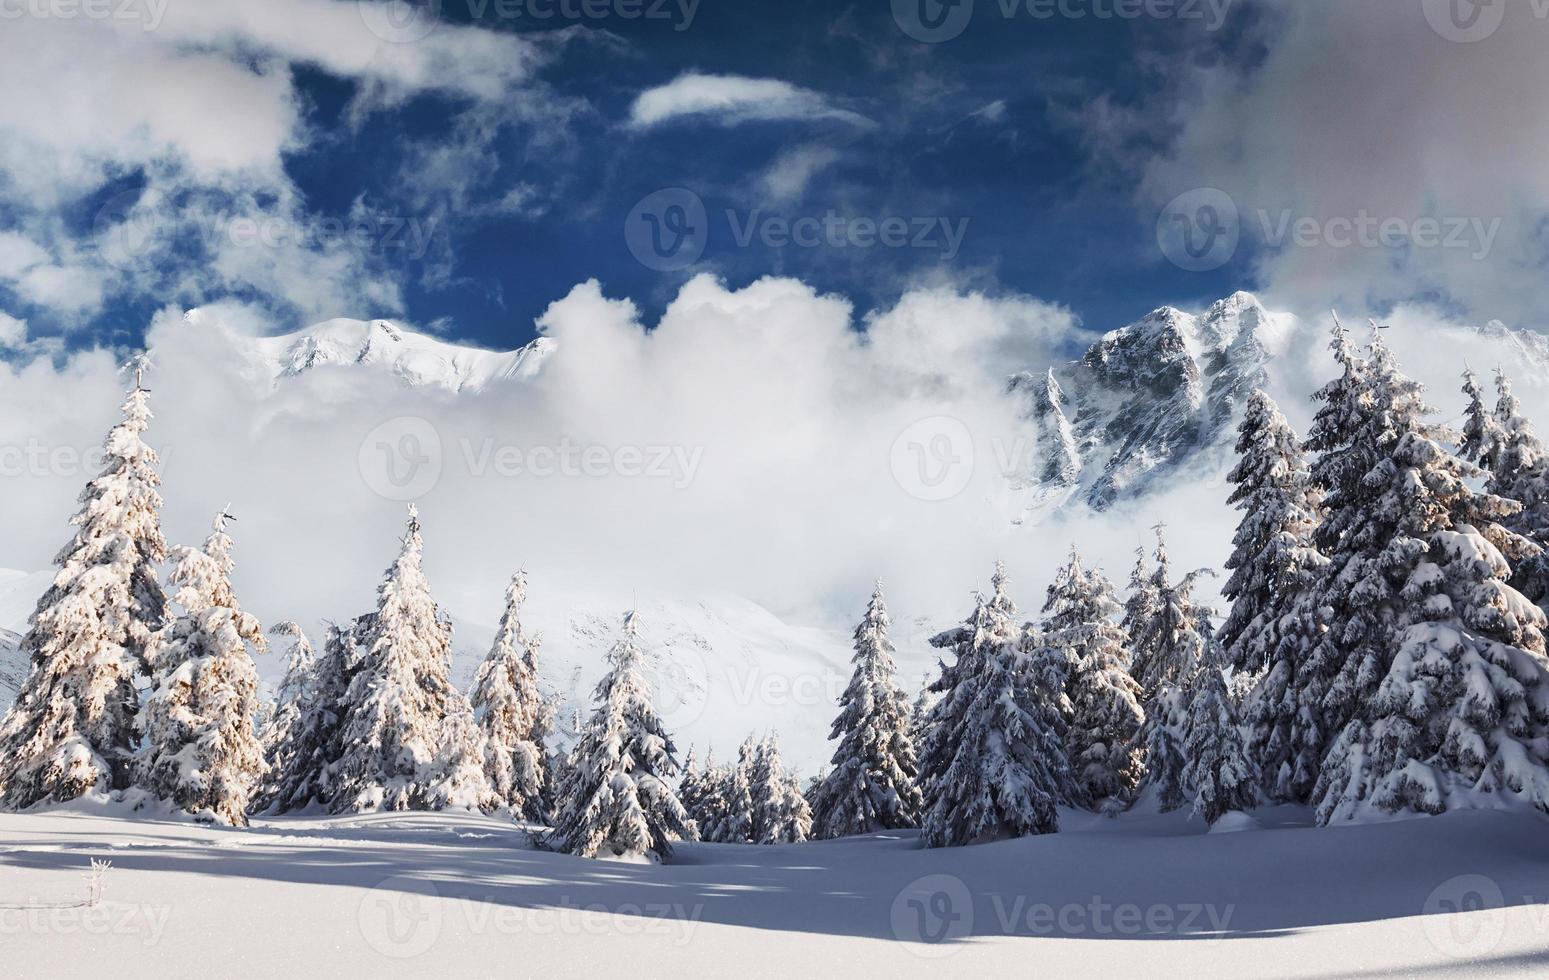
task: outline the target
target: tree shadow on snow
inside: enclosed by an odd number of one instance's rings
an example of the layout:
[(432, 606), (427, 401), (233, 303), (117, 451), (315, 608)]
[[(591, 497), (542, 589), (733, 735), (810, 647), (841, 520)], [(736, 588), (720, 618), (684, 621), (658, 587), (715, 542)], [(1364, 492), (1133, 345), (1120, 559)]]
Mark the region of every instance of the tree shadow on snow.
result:
[(272, 820), (243, 831), (159, 824), (125, 838), (134, 823), (113, 822), (110, 842), (98, 836), (108, 828), (90, 817), (46, 835), (23, 834), (0, 842), (0, 867), (77, 871), (92, 857), (110, 856), (115, 868), (282, 881), (347, 889), (337, 900), (357, 904), (375, 887), (531, 910), (588, 909), (769, 930), (922, 942), (967, 942), (987, 936), (1136, 940), (1218, 941), (1481, 907), (1549, 903), (1549, 824), (1536, 814), (1464, 813), (1378, 825), (1314, 829), (1284, 817), (1265, 820), (1268, 830), (1208, 835), (1177, 821), (1120, 818), (1052, 835), (959, 848), (923, 850), (912, 831), (787, 846), (682, 844), (670, 864), (655, 866), (589, 860), (532, 849), (528, 832), (497, 820), (450, 814), (387, 814), (352, 818)]

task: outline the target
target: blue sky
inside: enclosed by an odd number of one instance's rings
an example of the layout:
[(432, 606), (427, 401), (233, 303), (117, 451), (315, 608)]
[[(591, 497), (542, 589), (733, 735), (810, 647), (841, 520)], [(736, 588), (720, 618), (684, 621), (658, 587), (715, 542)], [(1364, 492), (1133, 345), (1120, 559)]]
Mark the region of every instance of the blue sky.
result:
[[(1498, 97), (1537, 84), (1531, 45), (1546, 31), (1538, 17), (1489, 37), (1455, 38), (1424, 4), (1352, 5), (1323, 0), (1002, 0), (746, 3), (639, 0), (640, 18), (629, 0), (277, 1), (257, 6), (234, 1), (130, 0), (139, 20), (22, 19), (0, 39), (12, 104), (0, 113), (0, 338), (25, 334), (36, 350), (136, 344), (156, 310), (225, 302), (257, 330), (288, 330), (328, 316), (391, 316), (473, 343), (506, 348), (532, 339), (534, 318), (577, 283), (596, 277), (608, 295), (633, 299), (651, 321), (694, 273), (713, 272), (735, 288), (765, 275), (791, 276), (852, 299), (861, 316), (920, 284), (1032, 296), (1068, 306), (1088, 329), (1111, 329), (1163, 303), (1198, 305), (1239, 288), (1264, 288), (1298, 311), (1343, 303), (1381, 312), (1403, 302), (1432, 303), (1449, 313), (1542, 326), (1547, 305), (1526, 285), (1544, 269), (1544, 181), (1527, 167), (1545, 140), (1542, 121)], [(1182, 206), (1181, 233), (1205, 236), (1218, 213), (1199, 204), (1202, 189), (1229, 202), (1233, 247), (1194, 263), (1158, 246), (1158, 220)], [(1337, 223), (1367, 215), (1402, 222), (1396, 239), (1348, 247)], [(1429, 248), (1415, 221), (1454, 221), (1486, 248)], [(640, 260), (653, 224), (694, 253)], [(929, 44), (917, 39), (922, 14), (948, 25)], [(1284, 219), (1314, 222), (1305, 240), (1287, 240)], [(101, 63), (100, 73), (58, 72), (59, 63)]]

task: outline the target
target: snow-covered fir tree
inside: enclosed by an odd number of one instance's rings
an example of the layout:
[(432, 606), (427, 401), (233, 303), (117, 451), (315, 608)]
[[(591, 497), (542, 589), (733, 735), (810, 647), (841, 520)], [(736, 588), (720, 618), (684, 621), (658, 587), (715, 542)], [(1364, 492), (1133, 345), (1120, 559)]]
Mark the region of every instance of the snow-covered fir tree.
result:
[(793, 772), (788, 775), (786, 780), (784, 809), (785, 825), (780, 836), (783, 842), (799, 843), (811, 839), (813, 828), (813, 812), (809, 801), (802, 788), (799, 775)]
[(1353, 719), (1362, 700), (1369, 697), (1385, 672), (1393, 634), (1392, 604), (1373, 600), (1389, 591), (1370, 571), (1392, 537), (1392, 526), (1378, 527), (1370, 510), (1377, 494), (1364, 481), (1388, 454), (1395, 439), (1374, 396), (1371, 362), (1356, 347), (1336, 315), (1330, 346), (1341, 374), (1313, 395), (1321, 404), (1304, 446), (1316, 454), (1311, 467), (1312, 482), (1323, 492), (1323, 517), (1314, 532), (1314, 543), (1330, 561), (1313, 599), (1329, 627), (1318, 634), (1295, 679), (1290, 699), (1300, 717), (1300, 734), (1296, 740), (1302, 751), (1322, 761), (1331, 741)]
[(997, 563), (990, 597), (980, 596), (964, 625), (934, 637), (931, 644), (954, 651), (954, 664), (942, 666), (942, 674), (934, 687), (942, 696), (933, 709), (922, 755), (921, 769), (927, 808), (922, 824), (924, 841), (929, 847), (954, 846), (998, 838), (1055, 832), (1059, 828), (1056, 807), (1070, 789), (1069, 767), (1063, 744), (1064, 727), (1057, 701), (1063, 681), (1055, 666), (1024, 651), (1014, 619), (1017, 610), (1005, 590), (1007, 580), (1003, 566)]
[(1458, 455), (1466, 461), (1493, 469), (1493, 459), (1503, 433), (1501, 426), (1495, 414), (1486, 407), (1484, 394), (1474, 371), (1466, 368), (1463, 375), (1462, 391), (1469, 400), (1465, 412), (1465, 420), (1458, 446)]
[(888, 638), (889, 622), (880, 582), (854, 635), (853, 676), (839, 700), (840, 710), (828, 738), (840, 741), (832, 757), (832, 768), (815, 795), (814, 820), (818, 837), (833, 838), (917, 826), (923, 802), (918, 785), (918, 763), (910, 729), (914, 718), (906, 696), (896, 682), (892, 643)]
[(110, 431), (104, 443), (105, 469), (84, 488), (73, 521), (77, 533), (54, 560), (59, 571), (33, 613), (20, 649), (30, 660), (30, 672), (0, 727), (0, 805), (15, 809), (124, 788), (130, 783), (138, 737), (135, 722), (138, 705), (136, 680), (142, 673), (147, 645), (166, 620), (166, 599), (155, 570), (167, 554), (160, 528), (157, 455), (142, 439), (152, 416), (137, 370), (135, 385), (123, 405), (123, 420)]
[(1228, 665), (1237, 671), (1258, 672), (1269, 667), (1281, 643), (1283, 618), (1295, 614), (1309, 588), (1315, 583), (1328, 564), (1311, 542), (1320, 512), (1320, 497), (1313, 485), (1300, 443), (1276, 404), (1262, 390), (1255, 390), (1249, 398), (1236, 446), (1239, 459), (1227, 478), (1235, 486), (1227, 501), (1244, 513), (1233, 538), (1234, 550), (1225, 566), (1231, 573), (1222, 593), (1234, 603), (1217, 637), (1226, 651)]
[(379, 601), (347, 688), (335, 710), (344, 721), (340, 734), (342, 753), (331, 767), (333, 776), (328, 805), (332, 812), (420, 809), (438, 805), (429, 788), (445, 777), (447, 719), (469, 710), (467, 702), (449, 681), (452, 628), (436, 605), (422, 569), (423, 542), (417, 511), (411, 504), (402, 548), (379, 588)]
[(431, 778), (425, 793), (425, 802), (428, 809), (460, 809), (490, 812), (506, 804), (506, 800), (497, 793), (489, 781), (487, 770), (488, 749), (486, 736), (469, 708), (463, 707), (447, 717), (440, 726), (439, 747), (431, 768)]
[(683, 760), (677, 794), (680, 802), (692, 820), (698, 823), (696, 812), (704, 799), (704, 788), (703, 773), (694, 746), (690, 745)]
[(290, 621), (283, 621), (271, 627), (268, 634), (288, 638), (290, 642), (286, 652), (286, 667), (273, 710), (266, 722), (259, 730), (260, 738), (264, 745), (268, 772), (272, 777), (282, 773), (290, 761), (284, 753), (290, 750), (293, 729), (314, 709), (316, 698), (316, 676), (317, 662), (311, 642), (300, 625)]
[(702, 840), (717, 842), (722, 842), (721, 831), (726, 822), (727, 808), (725, 793), (726, 784), (731, 778), (730, 767), (716, 764), (713, 752), (709, 752), (701, 768), (691, 783), (686, 781), (684, 785), (691, 787), (692, 805), (680, 788), (680, 800), (695, 823)]
[(1142, 644), (1149, 642), (1149, 634), (1155, 618), (1158, 598), (1153, 582), (1153, 574), (1147, 563), (1145, 547), (1141, 546), (1135, 550), (1136, 560), (1131, 572), (1128, 584), (1128, 595), (1124, 602), (1124, 612), (1120, 625), (1129, 642), (1131, 665), (1135, 659), (1142, 659)]
[(1206, 569), (1191, 572), (1178, 582), (1172, 582), (1163, 529), (1159, 524), (1156, 529), (1157, 545), (1155, 554), (1156, 566), (1149, 579), (1150, 594), (1148, 618), (1135, 615), (1132, 639), (1135, 651), (1130, 671), (1148, 699), (1164, 687), (1177, 686), (1192, 675), (1197, 668), (1210, 632), (1210, 624), (1204, 610), (1193, 601), (1193, 589), (1199, 577), (1213, 573)]
[(266, 646), (260, 622), (239, 607), (230, 582), (232, 541), (226, 531), (227, 513), (218, 514), (203, 548), (177, 548), (171, 582), (178, 587), (174, 601), (182, 612), (154, 637), (147, 654), (152, 680), (137, 720), (145, 742), (137, 761), (137, 784), (151, 795), (199, 817), (231, 825), (246, 826), (248, 805), (266, 770), (264, 750), (252, 724), (258, 704), (258, 674), (248, 648), (264, 651)]
[(754, 805), (751, 784), (757, 747), (750, 736), (739, 748), (737, 760), (723, 767), (712, 784), (717, 788), (708, 801), (715, 810), (704, 838), (723, 843), (748, 843), (755, 840)]
[(329, 805), (333, 798), (335, 764), (343, 753), (342, 734), (347, 717), (345, 699), (353, 672), (360, 659), (361, 641), (369, 635), (376, 616), (368, 613), (345, 626), (330, 623), (322, 657), (318, 657), (312, 672), (309, 705), (287, 729), (284, 740), (270, 750), (272, 757), (281, 761), (261, 792), (256, 809), (281, 813)]
[(1505, 555), (1513, 566), (1512, 585), (1540, 605), (1549, 604), (1549, 533), (1549, 453), (1539, 439), (1530, 421), (1523, 416), (1520, 403), (1513, 393), (1510, 380), (1503, 372), (1497, 371), (1496, 384), (1499, 398), (1493, 416), (1498, 430), (1492, 450), (1483, 460), (1491, 474), (1485, 489), (1496, 495), (1519, 502), (1523, 506), (1519, 512), (1503, 519), (1502, 524), (1531, 543), (1532, 549), (1508, 543)]
[(560, 799), (551, 840), (568, 852), (585, 857), (648, 857), (659, 860), (670, 856), (672, 842), (697, 837), (695, 826), (674, 792), (671, 781), (679, 775), (674, 746), (651, 702), (649, 689), (640, 672), (641, 657), (637, 642), (637, 613), (624, 616), (623, 634), (609, 654), (610, 670), (595, 689), (596, 708), (571, 755), (574, 769)]
[(1192, 796), (1194, 812), (1211, 825), (1227, 812), (1251, 810), (1257, 803), (1258, 772), (1247, 752), (1237, 705), (1227, 683), (1224, 648), (1218, 643), (1210, 643), (1203, 664), (1186, 689), (1188, 715), (1183, 746), (1185, 765), (1182, 782)]
[(1069, 706), (1065, 743), (1075, 789), (1075, 803), (1112, 814), (1129, 803), (1143, 773), (1143, 754), (1134, 741), (1144, 718), (1141, 686), (1128, 674), (1128, 637), (1113, 619), (1121, 610), (1110, 582), (1097, 570), (1086, 571), (1075, 549), (1049, 589), (1045, 606), (1045, 642), (1069, 651), (1071, 668), (1065, 691)]
[(792, 776), (787, 773), (779, 753), (777, 737), (769, 735), (759, 743), (754, 753), (749, 783), (753, 812), (753, 840), (759, 844), (798, 843), (808, 838), (812, 821), (811, 810)]
[(1235, 486), (1229, 500), (1244, 513), (1234, 540), (1235, 549), (1226, 566), (1233, 572), (1223, 592), (1235, 602), (1219, 636), (1236, 679), (1262, 671), (1240, 712), (1247, 727), (1248, 758), (1261, 773), (1264, 793), (1275, 801), (1305, 803), (1316, 781), (1327, 736), (1320, 730), (1318, 697), (1324, 689), (1319, 676), (1303, 677), (1322, 633), (1317, 590), (1329, 562), (1312, 542), (1321, 512), (1321, 500), (1297, 438), (1275, 404), (1261, 391), (1253, 392), (1236, 444), (1240, 459), (1229, 478)]
[(1378, 460), (1360, 481), (1361, 521), (1348, 524), (1336, 586), (1349, 592), (1348, 608), (1360, 610), (1368, 632), (1346, 642), (1348, 654), (1327, 700), (1353, 699), (1353, 711), (1327, 754), (1313, 798), (1319, 822), (1355, 817), (1367, 810), (1437, 812), (1468, 806), (1509, 806), (1521, 800), (1549, 810), (1549, 669), (1544, 658), (1544, 613), (1506, 583), (1512, 572), (1498, 542), (1512, 544), (1517, 537), (1500, 525), (1520, 510), (1520, 504), (1471, 488), (1481, 471), (1439, 445), (1436, 429), (1426, 423), (1422, 387), (1402, 374), (1379, 336), (1371, 343), (1366, 382), (1375, 421), (1356, 434), (1377, 446)]
[(1135, 740), (1144, 752), (1146, 768), (1141, 791), (1155, 802), (1160, 812), (1169, 812), (1183, 806), (1188, 801), (1185, 748), (1188, 717), (1187, 693), (1180, 685), (1167, 684), (1153, 694), (1145, 706), (1145, 718)]
[(526, 572), (517, 572), (506, 591), (506, 604), (492, 648), (477, 674), (471, 702), (486, 739), (486, 772), (496, 796), (516, 817), (542, 823), (548, 816), (544, 803), (545, 749), (541, 741), (544, 717), (548, 709), (538, 687), (536, 672), (537, 639), (527, 636), (521, 624), (521, 609), (526, 593)]

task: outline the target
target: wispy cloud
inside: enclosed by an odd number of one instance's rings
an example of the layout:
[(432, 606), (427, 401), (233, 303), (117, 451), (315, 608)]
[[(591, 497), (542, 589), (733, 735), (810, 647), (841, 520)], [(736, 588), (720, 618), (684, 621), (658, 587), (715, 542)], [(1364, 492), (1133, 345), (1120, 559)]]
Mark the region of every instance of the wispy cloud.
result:
[(782, 203), (800, 200), (813, 179), (838, 161), (840, 153), (832, 147), (814, 144), (808, 144), (795, 147), (781, 154), (760, 177), (759, 186), (764, 195), (776, 202)]
[(722, 125), (785, 120), (834, 120), (869, 128), (875, 124), (864, 115), (839, 107), (826, 95), (779, 80), (732, 75), (714, 75), (689, 72), (664, 85), (649, 89), (638, 96), (632, 106), (629, 122), (635, 128), (646, 128), (681, 119), (690, 119)]

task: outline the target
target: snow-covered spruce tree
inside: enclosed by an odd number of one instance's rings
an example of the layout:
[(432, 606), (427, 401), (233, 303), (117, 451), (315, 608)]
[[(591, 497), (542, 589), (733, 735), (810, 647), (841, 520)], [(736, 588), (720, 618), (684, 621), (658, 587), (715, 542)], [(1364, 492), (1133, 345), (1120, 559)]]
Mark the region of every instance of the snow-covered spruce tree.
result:
[(138, 736), (136, 679), (142, 672), (147, 644), (166, 619), (166, 598), (156, 576), (156, 565), (166, 557), (166, 546), (159, 525), (158, 458), (142, 437), (152, 416), (138, 376), (123, 406), (123, 420), (110, 431), (104, 443), (104, 471), (86, 485), (72, 523), (77, 529), (72, 541), (54, 559), (59, 571), (32, 615), (20, 648), (30, 659), (31, 670), (0, 728), (0, 804), (12, 810), (125, 788), (130, 782)]
[(1240, 459), (1227, 478), (1235, 486), (1227, 501), (1244, 513), (1233, 540), (1235, 550), (1225, 564), (1231, 574), (1222, 593), (1234, 603), (1218, 636), (1233, 670), (1256, 673), (1269, 667), (1280, 644), (1282, 619), (1295, 614), (1303, 598), (1328, 564), (1311, 542), (1319, 518), (1320, 496), (1314, 488), (1300, 443), (1274, 402), (1260, 389), (1249, 396), (1236, 447)]
[(840, 741), (832, 757), (832, 769), (815, 795), (814, 820), (817, 837), (832, 838), (917, 826), (923, 802), (918, 785), (918, 763), (911, 734), (912, 712), (904, 692), (897, 686), (892, 644), (888, 637), (889, 619), (879, 582), (854, 635), (854, 673), (839, 701), (840, 710), (828, 738)]
[(342, 754), (333, 766), (328, 807), (333, 812), (421, 809), (438, 805), (429, 788), (442, 779), (449, 719), (469, 710), (467, 702), (449, 681), (451, 627), (439, 611), (421, 567), (423, 544), (417, 511), (411, 504), (402, 549), (379, 588), (379, 602), (348, 686), (336, 710), (344, 720), (340, 735)]
[(1124, 612), (1120, 626), (1128, 640), (1130, 653), (1130, 669), (1133, 674), (1135, 661), (1149, 659), (1158, 605), (1158, 595), (1154, 582), (1154, 574), (1148, 565), (1144, 546), (1136, 548), (1136, 562), (1132, 569), (1128, 585), (1129, 593), (1124, 603)]
[(586, 857), (649, 857), (658, 861), (670, 856), (673, 841), (697, 838), (696, 828), (670, 785), (678, 773), (675, 749), (651, 703), (649, 689), (640, 672), (641, 657), (637, 643), (637, 613), (624, 616), (622, 636), (609, 655), (611, 669), (594, 690), (597, 706), (572, 754), (575, 769), (560, 802), (551, 841), (570, 853)]
[(425, 794), (425, 804), (430, 809), (461, 809), (491, 812), (507, 802), (491, 786), (487, 773), (488, 750), (486, 737), (470, 709), (465, 706), (447, 717), (441, 724), (439, 749), (431, 767), (432, 775)]
[(496, 795), (515, 817), (541, 823), (549, 817), (544, 805), (545, 748), (538, 738), (546, 708), (534, 670), (538, 640), (527, 636), (519, 619), (526, 592), (526, 572), (518, 571), (511, 581), (506, 592), (506, 604), (492, 648), (477, 674), (471, 702), (486, 739), (486, 772)]
[(268, 773), (274, 778), (283, 772), (290, 761), (286, 753), (293, 748), (292, 733), (301, 720), (313, 711), (316, 699), (316, 676), (317, 662), (311, 642), (300, 625), (290, 621), (284, 621), (269, 628), (269, 635), (287, 637), (291, 641), (286, 653), (286, 671), (278, 691), (273, 713), (260, 731), (260, 739), (264, 746)]
[(1466, 461), (1491, 469), (1496, 450), (1504, 433), (1496, 415), (1486, 408), (1483, 391), (1474, 372), (1466, 368), (1463, 375), (1463, 384), (1461, 391), (1468, 397), (1468, 405), (1465, 411), (1465, 419), (1457, 454)]
[(1258, 772), (1247, 752), (1237, 706), (1227, 684), (1224, 649), (1217, 642), (1208, 645), (1204, 662), (1186, 689), (1188, 715), (1183, 747), (1185, 762), (1182, 782), (1192, 796), (1194, 811), (1212, 825), (1226, 812), (1251, 810), (1257, 803)]
[(759, 743), (754, 753), (749, 786), (753, 809), (753, 841), (760, 844), (797, 843), (807, 839), (811, 826), (811, 811), (791, 776), (786, 773), (778, 748), (777, 738), (769, 735)]
[(1469, 486), (1481, 471), (1443, 448), (1426, 422), (1421, 386), (1401, 374), (1381, 339), (1373, 340), (1366, 374), (1381, 457), (1361, 481), (1364, 520), (1349, 527), (1339, 580), (1349, 592), (1349, 606), (1363, 610), (1374, 631), (1359, 638), (1331, 688), (1331, 697), (1353, 697), (1356, 708), (1327, 753), (1313, 799), (1319, 823), (1354, 817), (1368, 810), (1438, 812), (1460, 807), (1513, 805), (1521, 800), (1549, 810), (1549, 669), (1544, 658), (1544, 613), (1508, 585), (1510, 566), (1497, 544), (1516, 537), (1498, 523), (1516, 514), (1520, 505)]
[(1087, 571), (1073, 548), (1069, 561), (1057, 574), (1044, 607), (1045, 642), (1068, 651), (1071, 668), (1065, 691), (1069, 706), (1065, 744), (1075, 788), (1074, 802), (1111, 814), (1128, 805), (1143, 773), (1143, 757), (1134, 740), (1144, 719), (1140, 685), (1128, 674), (1128, 638), (1113, 618), (1121, 609), (1110, 582), (1097, 570)]
[(203, 548), (177, 548), (171, 582), (178, 587), (174, 602), (183, 611), (153, 638), (147, 656), (152, 672), (151, 684), (137, 719), (145, 744), (137, 759), (137, 784), (151, 795), (201, 817), (228, 825), (246, 826), (248, 805), (266, 770), (263, 746), (252, 727), (257, 705), (258, 675), (248, 648), (264, 651), (266, 646), (260, 622), (240, 609), (230, 583), (232, 542), (226, 531), (227, 513), (218, 514)]
[(701, 841), (724, 842), (720, 835), (725, 824), (728, 809), (724, 790), (731, 777), (730, 767), (717, 765), (711, 752), (697, 777), (693, 808), (689, 809), (685, 801), (685, 806), (699, 831)]
[(1020, 631), (1014, 624), (1016, 609), (1005, 590), (1005, 568), (997, 562), (990, 597), (980, 596), (965, 624), (932, 638), (932, 645), (954, 651), (955, 663), (942, 666), (942, 675), (933, 688), (943, 695), (932, 710), (930, 729), (922, 750), (922, 773), (927, 809), (921, 826), (927, 847), (956, 846), (998, 838), (1055, 832), (1059, 828), (1056, 807), (1070, 789), (1069, 767), (1062, 741), (1064, 728), (1057, 702), (1062, 679), (1051, 665), (1022, 650)]
[(715, 798), (718, 816), (707, 838), (722, 843), (749, 843), (755, 841), (754, 804), (751, 787), (757, 747), (750, 736), (739, 748), (737, 760), (723, 768)]
[[(1314, 531), (1314, 544), (1330, 560), (1313, 599), (1327, 628), (1319, 633), (1296, 676), (1291, 700), (1299, 716), (1296, 742), (1304, 753), (1323, 760), (1333, 739), (1346, 726), (1385, 672), (1394, 629), (1391, 604), (1374, 601), (1373, 591), (1386, 592), (1367, 573), (1392, 537), (1391, 525), (1378, 526), (1370, 509), (1377, 494), (1365, 484), (1365, 479), (1388, 454), (1395, 439), (1374, 394), (1371, 363), (1353, 343), (1336, 315), (1330, 347), (1342, 373), (1313, 395), (1321, 404), (1304, 446), (1315, 455), (1311, 468), (1312, 481), (1323, 493), (1323, 518)], [(1355, 598), (1356, 586), (1363, 585), (1360, 599)]]
[(1513, 566), (1512, 585), (1540, 605), (1549, 604), (1549, 526), (1549, 453), (1537, 436), (1531, 423), (1522, 415), (1520, 403), (1513, 394), (1510, 380), (1503, 372), (1497, 371), (1496, 384), (1499, 397), (1494, 416), (1498, 431), (1492, 450), (1483, 461), (1492, 473), (1485, 489), (1491, 493), (1521, 503), (1522, 510), (1502, 520), (1504, 526), (1520, 535), (1534, 546), (1531, 550), (1519, 546), (1504, 553)]
[(1193, 601), (1192, 589), (1200, 576), (1215, 574), (1206, 568), (1192, 572), (1175, 584), (1170, 577), (1170, 567), (1162, 526), (1156, 527), (1157, 545), (1155, 555), (1157, 566), (1150, 579), (1152, 602), (1149, 620), (1136, 620), (1142, 639), (1135, 642), (1136, 652), (1130, 671), (1148, 699), (1164, 687), (1181, 685), (1198, 667), (1211, 630), (1206, 612)]
[(1229, 478), (1236, 485), (1229, 501), (1245, 512), (1234, 539), (1236, 547), (1226, 566), (1233, 571), (1224, 592), (1235, 602), (1218, 638), (1226, 649), (1227, 662), (1238, 672), (1263, 670), (1240, 712), (1247, 726), (1248, 756), (1261, 773), (1264, 793), (1275, 801), (1305, 803), (1316, 781), (1327, 737), (1320, 728), (1322, 677), (1304, 677), (1310, 656), (1322, 637), (1317, 591), (1329, 562), (1312, 542), (1321, 512), (1321, 499), (1294, 433), (1268, 395), (1254, 391), (1236, 443), (1240, 459)]
[(795, 772), (787, 776), (784, 809), (786, 825), (783, 837), (785, 842), (799, 843), (812, 838), (813, 822), (813, 813), (810, 803), (802, 789), (799, 776)]
[(259, 798), (257, 809), (280, 813), (328, 805), (333, 798), (335, 764), (343, 756), (342, 732), (347, 718), (345, 700), (353, 673), (360, 660), (362, 640), (370, 634), (376, 614), (367, 614), (342, 627), (330, 623), (324, 651), (313, 669), (309, 707), (289, 727), (284, 740), (271, 754), (283, 761), (271, 775)]
[(1186, 691), (1178, 685), (1168, 683), (1154, 693), (1145, 706), (1145, 717), (1136, 741), (1145, 754), (1145, 773), (1141, 789), (1155, 801), (1160, 812), (1169, 812), (1183, 806), (1188, 799), (1185, 772), (1187, 761), (1184, 752), (1188, 718)]

